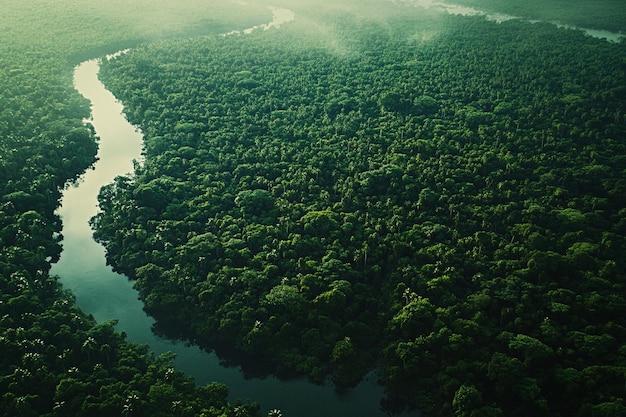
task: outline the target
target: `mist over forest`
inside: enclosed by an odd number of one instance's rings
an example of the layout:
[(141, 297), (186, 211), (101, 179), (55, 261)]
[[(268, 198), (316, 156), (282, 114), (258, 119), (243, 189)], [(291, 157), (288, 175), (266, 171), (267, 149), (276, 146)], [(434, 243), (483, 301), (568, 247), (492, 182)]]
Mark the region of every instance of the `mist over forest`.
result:
[[(60, 259), (71, 233), (58, 211), (65, 191), (80, 184), (86, 170), (98, 169), (98, 149), (108, 139), (90, 125), (92, 104), (73, 87), (74, 70), (81, 62), (98, 59), (100, 81), (124, 106), (124, 118), (143, 133), (143, 152), (133, 171), (115, 178), (98, 192), (98, 213), (88, 222), (94, 239), (106, 249), (106, 264), (132, 281), (145, 311), (157, 321), (147, 332), (216, 353), (223, 363), (241, 368), (242, 378), (307, 381), (336, 391), (337, 414), (361, 415), (359, 387), (374, 385), (381, 402), (368, 415), (418, 413), (427, 416), (625, 416), (626, 334), (626, 112), (624, 106), (626, 67), (626, 9), (621, 1), (384, 0), (308, 1), (151, 1), (4, 0), (0, 10), (0, 394), (0, 416), (281, 416), (314, 411), (315, 399), (306, 394), (268, 403), (260, 387), (258, 397), (240, 400), (222, 380), (200, 385), (176, 365), (173, 354), (152, 355), (150, 346), (133, 343), (118, 320), (98, 321), (50, 269)], [(92, 264), (71, 252), (88, 281)], [(103, 56), (122, 50), (127, 52), (106, 60)], [(268, 23), (285, 16), (279, 26)]]

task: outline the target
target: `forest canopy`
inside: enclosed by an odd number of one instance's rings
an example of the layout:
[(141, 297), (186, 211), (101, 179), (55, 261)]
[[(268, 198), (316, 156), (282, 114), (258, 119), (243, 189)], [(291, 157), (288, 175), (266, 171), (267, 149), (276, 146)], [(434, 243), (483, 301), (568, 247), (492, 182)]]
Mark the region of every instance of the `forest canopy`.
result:
[(211, 347), (223, 344), (274, 363), (276, 372), (300, 372), (321, 383), (329, 375), (337, 386), (353, 386), (375, 365), (388, 393), (385, 405), (390, 411), (419, 407), (426, 415), (489, 416), (607, 416), (624, 414), (624, 294), (626, 119), (623, 112), (624, 44), (612, 44), (548, 24), (508, 21), (497, 25), (482, 18), (442, 17), (434, 21), (401, 8), (401, 13), (383, 22), (347, 14), (326, 18), (323, 28), (297, 21), (279, 30), (242, 36), (179, 40), (146, 45), (102, 66), (102, 80), (126, 105), (127, 117), (145, 133), (145, 162), (132, 176), (121, 177), (102, 190), (99, 199), (103, 212), (94, 218), (95, 237), (105, 245), (114, 268), (133, 278), (148, 310), (164, 325), (174, 325), (179, 335)]
[(626, 29), (626, 8), (621, 0), (601, 0), (597, 1), (575, 0), (553, 0), (549, 1), (535, 0), (527, 0), (522, 2), (513, 0), (455, 0), (453, 3), (477, 8), (483, 10), (531, 19), (536, 19), (587, 28), (605, 30), (624, 33)]
[[(169, 26), (149, 24), (137, 13), (155, 2), (143, 1), (102, 3), (70, 0), (47, 1), (39, 0), (27, 1), (7, 0), (2, 2), (0, 17), (0, 186), (0, 380), (0, 416), (104, 416), (123, 415), (150, 416), (197, 415), (218, 416), (236, 412), (245, 416), (259, 415), (258, 404), (228, 404), (228, 388), (220, 383), (197, 388), (193, 381), (174, 369), (171, 355), (154, 358), (146, 347), (129, 343), (115, 328), (115, 322), (99, 323), (76, 307), (74, 297), (61, 287), (57, 276), (50, 276), (50, 263), (58, 261), (63, 236), (61, 220), (55, 212), (64, 188), (75, 181), (95, 162), (98, 143), (92, 128), (82, 122), (89, 117), (89, 104), (72, 87), (73, 67), (82, 59), (96, 57), (150, 38), (188, 32), (207, 34), (245, 27), (252, 22), (265, 22), (271, 14), (242, 11), (226, 20), (227, 7), (213, 14), (179, 8), (179, 15), (170, 14)], [(221, 25), (208, 23), (221, 17)]]

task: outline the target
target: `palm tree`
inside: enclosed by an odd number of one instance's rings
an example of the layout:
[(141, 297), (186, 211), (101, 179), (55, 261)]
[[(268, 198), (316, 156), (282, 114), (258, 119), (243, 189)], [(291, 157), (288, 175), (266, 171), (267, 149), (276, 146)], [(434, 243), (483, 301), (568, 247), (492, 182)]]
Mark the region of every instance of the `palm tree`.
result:
[(110, 353), (112, 349), (110, 345), (106, 343), (100, 346), (100, 352), (104, 353), (106, 357), (107, 361), (107, 363), (109, 366), (110, 368), (111, 364), (110, 357)]
[(88, 357), (88, 361), (91, 362), (90, 353), (96, 349), (97, 345), (97, 344), (96, 340), (92, 337), (88, 337), (82, 345), (81, 350), (81, 351), (86, 352)]

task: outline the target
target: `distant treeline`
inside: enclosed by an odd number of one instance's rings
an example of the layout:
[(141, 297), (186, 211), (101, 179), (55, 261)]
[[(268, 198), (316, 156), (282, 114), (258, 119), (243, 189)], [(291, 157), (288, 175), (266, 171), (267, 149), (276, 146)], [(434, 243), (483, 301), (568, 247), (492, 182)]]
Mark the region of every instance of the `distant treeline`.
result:
[(449, 3), (470, 6), (485, 10), (545, 21), (573, 25), (585, 28), (600, 29), (626, 33), (626, 8), (623, 0), (596, 0), (592, 1), (584, 0), (527, 0), (523, 1), (509, 0), (454, 0)]

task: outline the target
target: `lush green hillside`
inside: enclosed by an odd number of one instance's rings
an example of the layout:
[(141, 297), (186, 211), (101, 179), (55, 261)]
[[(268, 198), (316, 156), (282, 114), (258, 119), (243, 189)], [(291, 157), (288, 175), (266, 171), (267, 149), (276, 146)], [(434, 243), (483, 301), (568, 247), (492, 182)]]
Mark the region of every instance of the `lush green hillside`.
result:
[[(73, 297), (62, 290), (56, 278), (49, 275), (50, 262), (59, 258), (61, 237), (61, 221), (54, 213), (64, 186), (75, 179), (95, 161), (97, 145), (93, 132), (81, 123), (89, 114), (88, 103), (72, 88), (72, 69), (80, 57), (95, 57), (119, 45), (128, 45), (144, 39), (187, 31), (211, 33), (235, 26), (236, 17), (226, 19), (227, 7), (214, 15), (208, 9), (160, 10), (171, 16), (167, 22), (157, 25), (155, 12), (147, 7), (154, 2), (144, 1), (103, 3), (68, 0), (27, 2), (8, 0), (2, 2), (0, 19), (0, 186), (0, 416), (33, 416), (196, 415), (217, 416), (234, 412), (235, 408), (227, 403), (227, 388), (218, 384), (200, 388), (172, 368), (171, 358), (166, 356), (155, 360), (147, 354), (147, 348), (130, 344), (108, 323), (97, 324), (73, 305)], [(242, 415), (257, 415), (257, 406), (239, 406)], [(240, 9), (240, 27), (249, 25), (251, 19)], [(270, 13), (265, 12), (257, 17), (265, 21)], [(209, 23), (215, 18), (223, 19), (221, 24)], [(198, 6), (201, 2), (186, 2), (190, 6)]]
[(386, 21), (340, 15), (313, 26), (301, 20), (278, 31), (260, 32), (247, 36), (165, 42), (139, 48), (103, 67), (104, 81), (126, 105), (128, 117), (146, 134), (145, 164), (131, 177), (121, 178), (100, 192), (100, 205), (105, 211), (92, 222), (115, 268), (133, 277), (149, 311), (163, 323), (173, 324), (188, 337), (212, 346), (222, 343), (273, 362), (276, 370), (303, 372), (319, 382), (329, 374), (338, 385), (352, 385), (378, 363), (381, 380), (388, 388), (387, 408), (418, 407), (433, 416), (613, 416), (626, 414), (623, 403), (625, 362), (625, 219), (626, 121), (624, 114), (625, 48), (546, 24), (490, 23), (480, 18), (444, 17), (432, 21), (411, 8), (398, 8), (400, 16)]

